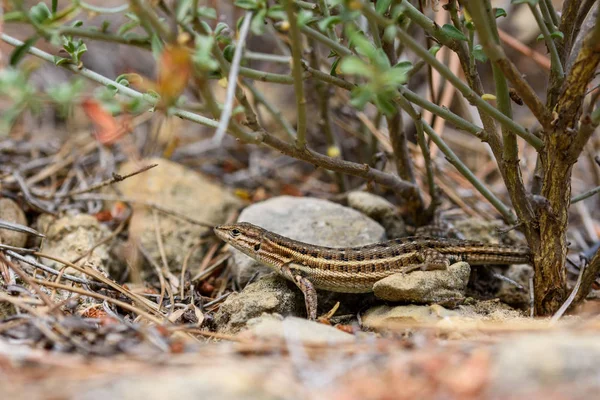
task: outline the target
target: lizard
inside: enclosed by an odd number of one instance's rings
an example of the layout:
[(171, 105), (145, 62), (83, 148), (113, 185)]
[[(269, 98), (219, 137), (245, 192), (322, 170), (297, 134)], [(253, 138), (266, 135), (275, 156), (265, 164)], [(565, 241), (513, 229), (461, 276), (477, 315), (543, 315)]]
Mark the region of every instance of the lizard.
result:
[(317, 289), (345, 293), (365, 293), (372, 292), (374, 283), (388, 276), (398, 273), (407, 273), (417, 270), (441, 270), (458, 261), (466, 261), (471, 265), (531, 263), (531, 252), (528, 247), (497, 244), (488, 244), (476, 241), (420, 236), (405, 237), (358, 247), (342, 248), (327, 247), (308, 244), (282, 236), (247, 222), (214, 226), (216, 236), (248, 256), (268, 266), (276, 272), (296, 284), (304, 296), (308, 318), (315, 321), (317, 314)]

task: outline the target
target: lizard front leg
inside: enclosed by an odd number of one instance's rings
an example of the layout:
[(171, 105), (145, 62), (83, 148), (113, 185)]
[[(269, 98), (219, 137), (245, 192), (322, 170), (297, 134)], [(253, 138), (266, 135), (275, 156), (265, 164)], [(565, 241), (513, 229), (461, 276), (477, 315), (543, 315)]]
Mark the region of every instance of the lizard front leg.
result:
[(281, 267), (281, 274), (285, 276), (288, 279), (294, 282), (298, 288), (302, 291), (305, 299), (305, 304), (307, 312), (308, 318), (311, 320), (315, 320), (317, 316), (317, 293), (311, 281), (301, 275), (296, 273), (290, 268), (291, 262), (288, 262)]

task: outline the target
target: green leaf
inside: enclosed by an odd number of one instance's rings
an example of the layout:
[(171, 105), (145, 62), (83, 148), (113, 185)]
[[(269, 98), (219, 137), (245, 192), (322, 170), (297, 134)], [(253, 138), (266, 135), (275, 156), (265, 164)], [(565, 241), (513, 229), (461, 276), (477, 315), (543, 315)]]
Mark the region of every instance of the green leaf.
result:
[(238, 7), (244, 9), (250, 10), (254, 10), (258, 8), (258, 6), (257, 1), (253, 0), (236, 0), (234, 4)]
[(297, 15), (297, 23), (299, 27), (305, 26), (317, 20), (312, 12), (308, 10), (300, 10)]
[(223, 55), (228, 62), (232, 62), (235, 51), (235, 46), (232, 44), (230, 44), (223, 49)]
[(284, 9), (280, 6), (274, 6), (269, 8), (267, 12), (267, 16), (272, 19), (279, 21), (282, 21), (287, 19), (287, 14)]
[(10, 57), (9, 66), (16, 66), (21, 60), (28, 52), (29, 50), (35, 43), (38, 39), (37, 35), (28, 39), (21, 45), (15, 48)]
[(535, 6), (538, 4), (539, 0), (511, 0), (511, 4), (531, 4), (529, 5)]
[(215, 9), (210, 7), (203, 6), (198, 8), (197, 12), (199, 16), (210, 19), (217, 19), (217, 13)]
[(211, 72), (217, 70), (219, 66), (217, 62), (212, 56), (212, 50), (215, 40), (212, 36), (197, 35), (195, 39), (196, 49), (192, 57), (192, 59), (196, 66), (202, 70), (207, 72)]
[(396, 34), (397, 27), (394, 25), (389, 25), (384, 29), (383, 40), (387, 42), (393, 42), (394, 38), (395, 38)]
[(449, 24), (446, 24), (442, 26), (441, 30), (444, 35), (457, 40), (467, 41), (468, 40), (464, 33), (458, 29), (453, 25)]
[(56, 12), (58, 7), (58, 0), (52, 0), (52, 4), (51, 6), (53, 16)]
[(334, 15), (336, 16), (330, 16), (321, 20), (317, 23), (318, 28), (323, 32), (327, 31), (328, 29), (341, 22), (342, 22), (342, 18), (338, 15)]
[(349, 56), (343, 58), (341, 62), (340, 67), (341, 72), (345, 74), (363, 76), (368, 77), (372, 77), (372, 72), (369, 66), (364, 61), (359, 58), (355, 56)]
[(73, 27), (81, 27), (83, 25), (83, 21), (79, 20), (75, 20), (71, 25)]
[(434, 45), (427, 51), (434, 56), (438, 53), (437, 52), (442, 48), (440, 46), (436, 45)]
[(397, 113), (397, 108), (393, 102), (386, 96), (380, 95), (376, 95), (374, 99), (374, 103), (379, 110), (380, 111), (387, 116), (390, 117)]
[(565, 40), (564, 39), (564, 34), (560, 31), (553, 31), (550, 36), (555, 39)]
[(506, 11), (502, 8), (496, 8), (495, 11), (495, 17), (496, 19), (502, 17), (507, 17), (507, 15)]
[(57, 56), (53, 56), (53, 61), (56, 66), (60, 66), (61, 65), (70, 63), (70, 61), (69, 59)]
[(351, 95), (351, 99), (350, 104), (359, 110), (363, 110), (366, 104), (372, 100), (373, 94), (370, 90), (365, 87), (361, 87), (359, 86), (352, 90)]
[(251, 20), (250, 29), (254, 35), (260, 35), (264, 34), (265, 30), (265, 26), (266, 22), (265, 18), (267, 13), (267, 9), (260, 9), (256, 14)]
[(228, 30), (229, 28), (227, 24), (223, 22), (219, 22), (215, 28), (214, 33), (215, 36), (219, 36), (224, 30)]
[(375, 8), (378, 13), (382, 15), (387, 11), (391, 3), (391, 0), (378, 0), (376, 3), (376, 4)]
[(485, 62), (488, 60), (487, 56), (484, 52), (481, 45), (478, 44), (473, 47), (472, 57), (473, 56), (477, 61), (481, 62)]
[(185, 21), (185, 19), (189, 12), (192, 8), (193, 2), (193, 0), (181, 0), (177, 2), (176, 1), (175, 16), (177, 21)]
[(12, 11), (4, 14), (2, 20), (3, 18), (3, 22), (25, 22), (27, 19), (26, 14), (20, 11)]
[(337, 69), (339, 64), (341, 60), (341, 58), (337, 57), (332, 64), (330, 71), (330, 75), (336, 77), (334, 76), (338, 76), (337, 73)]
[(48, 20), (52, 17), (52, 13), (45, 3), (41, 2), (36, 5), (32, 7), (29, 12), (29, 15), (32, 20), (38, 24), (42, 24)]
[(153, 34), (151, 38), (151, 47), (152, 53), (155, 59), (158, 59), (163, 51), (164, 47), (162, 42), (157, 34)]

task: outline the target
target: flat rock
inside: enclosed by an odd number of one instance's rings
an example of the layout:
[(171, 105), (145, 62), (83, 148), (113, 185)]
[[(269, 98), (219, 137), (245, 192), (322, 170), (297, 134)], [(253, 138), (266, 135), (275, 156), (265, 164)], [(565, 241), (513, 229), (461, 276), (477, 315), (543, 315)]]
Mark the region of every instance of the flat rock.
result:
[[(145, 160), (144, 165), (156, 163), (158, 166), (148, 171), (125, 180), (118, 185), (124, 196), (142, 201), (148, 201), (204, 223), (217, 224), (224, 222), (228, 216), (241, 205), (241, 201), (224, 188), (212, 182), (204, 176), (181, 165), (165, 159), (158, 158)], [(161, 235), (168, 264), (172, 270), (180, 270), (186, 255), (197, 243), (201, 234), (206, 232), (206, 228), (163, 213), (157, 213), (158, 228)], [(156, 223), (151, 209), (134, 204), (134, 212), (129, 225), (130, 239), (139, 241), (155, 260), (161, 259), (156, 237)], [(138, 163), (129, 162), (122, 165), (119, 170), (120, 174), (130, 173), (140, 167)], [(198, 264), (202, 257), (202, 251), (196, 251), (189, 260), (189, 265), (193, 266)]]
[[(249, 222), (281, 235), (297, 240), (311, 244), (334, 247), (345, 247), (360, 246), (385, 240), (385, 233), (383, 227), (370, 218), (351, 208), (320, 199), (285, 196), (280, 196), (250, 206), (244, 209), (238, 218), (239, 222)], [(257, 271), (260, 276), (271, 271), (251, 258), (233, 249), (232, 266), (235, 276), (243, 286)]]
[(247, 326), (249, 329), (239, 334), (243, 337), (250, 337), (271, 340), (280, 340), (288, 342), (299, 342), (305, 344), (323, 345), (330, 344), (347, 343), (355, 340), (354, 336), (328, 325), (322, 324), (317, 322), (295, 317), (288, 317), (284, 318), (279, 315), (265, 315), (248, 321)]
[[(51, 215), (45, 214), (38, 219), (38, 230), (47, 236), (42, 242), (41, 252), (72, 262), (81, 258), (76, 264), (89, 266), (107, 276), (107, 265), (110, 259), (108, 244), (97, 244), (103, 239), (109, 236), (111, 232), (107, 227), (98, 222), (96, 218), (90, 215), (84, 214), (67, 215), (57, 219)], [(57, 269), (63, 268), (63, 264), (44, 258), (40, 258), (44, 264)], [(64, 272), (77, 276), (81, 276), (81, 272), (69, 267)]]
[[(11, 199), (7, 198), (2, 198), (0, 201), (0, 219), (3, 220), (27, 226), (27, 222), (26, 217), (22, 209), (18, 205), (18, 204)], [(25, 233), (4, 229), (0, 229), (0, 243), (10, 246), (20, 247), (24, 247), (27, 240), (27, 236)]]
[(381, 280), (374, 284), (374, 292), (375, 296), (383, 300), (399, 302), (424, 304), (435, 303), (444, 303), (461, 301), (464, 297), (464, 293), (469, 279), (470, 269), (469, 265), (463, 261), (452, 265), (447, 270), (425, 271), (415, 271), (408, 274), (395, 274)]
[(222, 304), (215, 316), (215, 322), (220, 332), (236, 333), (244, 327), (249, 320), (260, 316), (264, 313), (275, 313), (283, 315), (305, 315), (304, 297), (300, 291), (289, 287), (294, 285), (283, 278), (271, 273), (271, 275), (263, 277), (245, 287), (242, 292), (231, 294)]
[(441, 328), (454, 329), (471, 329), (481, 323), (499, 323), (508, 320), (525, 324), (544, 324), (544, 321), (536, 321), (526, 318), (519, 312), (497, 301), (483, 301), (468, 305), (462, 305), (452, 311), (440, 305), (407, 305), (393, 306), (383, 305), (374, 307), (366, 311), (362, 318), (363, 327), (372, 329), (381, 330), (400, 328), (408, 326), (433, 325)]
[(524, 308), (528, 307), (530, 302), (529, 285), (530, 280), (533, 276), (533, 267), (526, 264), (517, 264), (515, 265), (511, 265), (503, 275), (514, 281), (522, 287), (518, 287), (513, 283), (505, 281), (501, 281), (500, 288), (496, 296), (502, 301), (515, 307)]

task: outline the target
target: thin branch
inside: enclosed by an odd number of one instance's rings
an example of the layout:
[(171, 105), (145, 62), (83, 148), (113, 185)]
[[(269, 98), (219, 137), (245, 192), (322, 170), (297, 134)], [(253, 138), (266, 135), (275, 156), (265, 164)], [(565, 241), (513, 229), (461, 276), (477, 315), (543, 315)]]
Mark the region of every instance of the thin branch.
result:
[[(501, 124), (512, 130), (524, 139), (538, 151), (543, 147), (543, 143), (540, 139), (506, 116), (494, 107), (484, 100), (459, 78), (455, 75), (442, 63), (435, 58), (428, 50), (423, 47), (409, 34), (401, 29), (396, 29), (396, 35), (401, 42), (408, 47), (435, 69), (458, 89), (468, 101), (477, 106), (483, 111), (495, 119)], [(378, 14), (369, 4), (363, 3), (363, 12), (373, 16), (381, 26), (385, 27), (393, 23)], [(541, 108), (545, 111), (544, 105), (540, 102)]]
[[(560, 117), (557, 123), (557, 129), (564, 130), (573, 129), (575, 125), (582, 106), (588, 84), (593, 77), (597, 68), (600, 63), (600, 33), (600, 12), (598, 12), (594, 26), (586, 36), (584, 40), (581, 48), (566, 78), (561, 94), (557, 103), (555, 111)], [(582, 145), (583, 141), (575, 139), (573, 143), (577, 143), (577, 147), (572, 147), (570, 156), (576, 158), (582, 150)], [(580, 135), (585, 134), (580, 130)]]
[(528, 3), (530, 9), (542, 33), (551, 57), (551, 72), (553, 79), (557, 79), (557, 86), (560, 86), (563, 82), (565, 73), (555, 43), (540, 11), (538, 8), (530, 3)]
[(297, 110), (297, 126), (296, 147), (301, 148), (306, 147), (306, 98), (304, 92), (304, 86), (302, 74), (303, 73), (302, 62), (302, 51), (301, 38), (295, 14), (294, 15), (295, 8), (292, 0), (285, 0), (285, 8), (288, 18), (292, 52), (292, 73), (294, 80), (294, 85)]
[(296, 133), (294, 129), (290, 124), (287, 119), (282, 117), (282, 112), (274, 105), (263, 95), (262, 91), (256, 89), (256, 88), (252, 83), (248, 82), (244, 82), (244, 86), (250, 90), (255, 100), (262, 104), (284, 130), (290, 139), (295, 140), (296, 136)]
[(464, 165), (460, 159), (456, 155), (428, 124), (423, 123), (424, 131), (445, 155), (448, 161), (482, 194), (498, 211), (509, 224), (516, 224), (516, 219), (509, 207), (506, 205), (489, 190), (473, 173), (469, 168)]
[(117, 183), (122, 181), (128, 178), (139, 174), (149, 170), (159, 165), (157, 164), (152, 164), (141, 168), (131, 173), (122, 176), (113, 172), (112, 178), (106, 180), (85, 188), (71, 191), (65, 194), (58, 194), (54, 197), (58, 198), (71, 197), (77, 195), (94, 191), (103, 187)]
[(267, 133), (264, 137), (264, 143), (274, 148), (291, 157), (302, 160), (326, 169), (360, 177), (364, 179), (378, 183), (389, 188), (407, 200), (414, 200), (419, 192), (418, 186), (402, 180), (396, 175), (390, 174), (371, 168), (366, 164), (360, 164), (326, 156), (316, 152), (308, 148), (300, 149), (281, 140)]
[(228, 85), (226, 94), (226, 98), (216, 133), (214, 135), (213, 140), (216, 144), (220, 144), (226, 132), (233, 109), (233, 102), (234, 100), (238, 74), (247, 35), (249, 31), (250, 23), (252, 19), (253, 13), (249, 11), (245, 15), (244, 20), (240, 29), (239, 36), (230, 68), (228, 78)]
[[(550, 114), (541, 100), (513, 64), (506, 56), (502, 48), (494, 40), (494, 36), (491, 27), (487, 22), (488, 20), (486, 11), (484, 5), (480, 0), (474, 1), (464, 1), (475, 22), (475, 26), (478, 33), (481, 44), (486, 54), (493, 63), (497, 64), (506, 77), (512, 84), (519, 95), (545, 129), (550, 132), (552, 119)], [(541, 140), (528, 132), (530, 134), (537, 139), (538, 146), (533, 146), (539, 151), (542, 146)], [(502, 125), (506, 125), (522, 137), (524, 136), (506, 124)], [(502, 123), (498, 118), (497, 120)]]
[(576, 196), (572, 197), (570, 201), (571, 205), (580, 201), (582, 201), (595, 195), (595, 194), (600, 193), (600, 186), (598, 186), (588, 191)]

